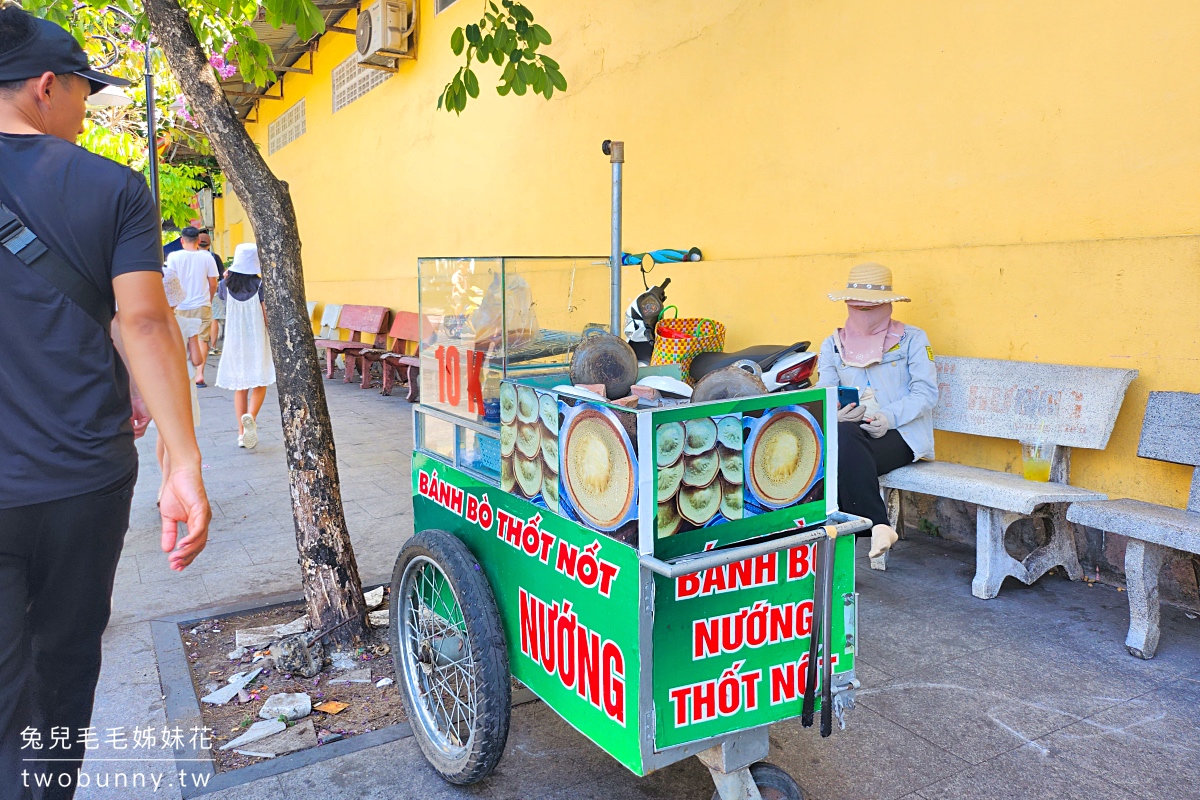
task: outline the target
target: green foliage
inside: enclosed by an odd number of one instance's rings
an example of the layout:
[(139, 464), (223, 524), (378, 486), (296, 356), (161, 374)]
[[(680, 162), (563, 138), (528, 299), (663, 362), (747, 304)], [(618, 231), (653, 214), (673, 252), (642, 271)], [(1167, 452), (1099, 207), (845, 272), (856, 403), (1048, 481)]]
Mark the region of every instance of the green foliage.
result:
[[(311, 0), (180, 0), (179, 5), (189, 13), (193, 29), (206, 52), (220, 55), (231, 63), (235, 63), (243, 78), (252, 85), (263, 86), (276, 80), (277, 76), (271, 69), (272, 61), (270, 48), (259, 39), (252, 26), (261, 8), (266, 22), (276, 28), (286, 24), (295, 25), (298, 38), (304, 42), (326, 31), (320, 11)], [(94, 54), (96, 47), (85, 44), (96, 20), (113, 15), (112, 8), (129, 16), (132, 37), (144, 42), (150, 30), (140, 0), (24, 0), (24, 6), (37, 16), (50, 19), (71, 29), (78, 39)]]
[(540, 46), (552, 44), (551, 34), (543, 27), (535, 23), (533, 14), (523, 5), (513, 0), (502, 0), (499, 6), (491, 0), (487, 0), (483, 17), (479, 21), (456, 29), (451, 36), (451, 49), (456, 56), (466, 53), (466, 62), (446, 86), (438, 99), (438, 107), (461, 114), (469, 100), (479, 97), (479, 79), (472, 67), (473, 62), (483, 65), (490, 61), (502, 69), (497, 91), (502, 97), (512, 93), (523, 97), (529, 89), (549, 100), (555, 91), (566, 91), (567, 82), (555, 60), (537, 50)]

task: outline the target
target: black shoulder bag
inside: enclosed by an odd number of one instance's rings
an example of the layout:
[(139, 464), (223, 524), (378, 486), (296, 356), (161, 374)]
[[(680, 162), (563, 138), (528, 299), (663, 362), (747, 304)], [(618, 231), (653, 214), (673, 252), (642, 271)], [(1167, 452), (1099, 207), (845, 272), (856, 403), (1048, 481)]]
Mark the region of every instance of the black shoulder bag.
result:
[(0, 244), (81, 308), (100, 325), (106, 335), (110, 332), (113, 313), (110, 305), (97, 288), (58, 255), (46, 247), (15, 213), (0, 202)]

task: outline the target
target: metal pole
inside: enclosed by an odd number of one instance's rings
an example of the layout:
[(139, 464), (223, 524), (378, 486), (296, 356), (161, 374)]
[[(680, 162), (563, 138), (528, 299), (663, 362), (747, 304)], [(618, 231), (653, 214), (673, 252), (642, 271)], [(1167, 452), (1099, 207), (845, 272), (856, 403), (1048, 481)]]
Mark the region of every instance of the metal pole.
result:
[(157, 149), (155, 109), (155, 91), (150, 38), (148, 35), (144, 51), (145, 69), (145, 91), (147, 122), (149, 180), (155, 207), (161, 217), (161, 206)]
[(612, 168), (611, 270), (610, 325), (611, 333), (616, 336), (621, 336), (623, 327), (623, 319), (621, 285), (622, 251), (622, 174), (624, 158), (623, 141), (606, 141), (603, 145), (603, 152), (610, 157)]

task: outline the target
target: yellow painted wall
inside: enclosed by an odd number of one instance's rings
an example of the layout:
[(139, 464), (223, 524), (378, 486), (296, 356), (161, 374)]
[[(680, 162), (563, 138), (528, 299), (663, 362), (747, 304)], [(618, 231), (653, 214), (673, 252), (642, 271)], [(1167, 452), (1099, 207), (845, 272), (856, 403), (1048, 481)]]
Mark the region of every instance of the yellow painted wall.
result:
[[(688, 315), (714, 316), (728, 325), (730, 347), (761, 341), (820, 340), (843, 318), (824, 296), (857, 261), (875, 259), (893, 267), (899, 287), (915, 299), (896, 316), (927, 329), (939, 353), (1134, 368), (1142, 372), (1131, 388), (1107, 452), (1075, 454), (1073, 483), (1183, 506), (1190, 471), (1134, 457), (1146, 393), (1153, 389), (1199, 391), (1196, 299), (1200, 290), (1200, 69), (1200, 4), (1179, 0), (971, 3), (828, 0), (532, 2), (532, 9), (556, 38), (551, 50), (571, 85), (554, 99), (499, 97), (489, 88), (499, 71), (484, 70), (484, 95), (459, 118), (434, 110), (437, 95), (459, 64), (447, 48), (451, 30), (474, 19), (479, 2), (461, 0), (440, 16), (423, 0), (418, 59), (361, 99), (333, 115), (329, 72), (353, 51), (353, 36), (330, 34), (322, 39), (314, 76), (287, 75), (283, 102), (264, 101), (252, 133), (266, 151), (267, 123), (305, 96), (307, 133), (268, 159), (290, 186), (300, 220), (309, 299), (415, 308), (415, 260), (422, 255), (606, 253), (610, 169), (598, 146), (605, 137), (626, 140), (626, 250), (700, 245), (708, 262), (671, 269), (670, 298)], [(1010, 470), (1018, 456), (1016, 444), (939, 433), (940, 458)], [(626, 287), (641, 284), (627, 270)]]

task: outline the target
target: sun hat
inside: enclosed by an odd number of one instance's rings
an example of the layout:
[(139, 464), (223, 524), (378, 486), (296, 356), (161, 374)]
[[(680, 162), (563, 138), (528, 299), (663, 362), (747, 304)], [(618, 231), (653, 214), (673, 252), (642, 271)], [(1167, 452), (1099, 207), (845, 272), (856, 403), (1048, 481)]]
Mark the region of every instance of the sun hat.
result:
[(872, 303), (909, 302), (910, 298), (899, 294), (893, 291), (893, 282), (891, 270), (887, 267), (874, 262), (865, 262), (851, 268), (845, 289), (832, 292), (828, 295), (831, 300), (836, 301), (853, 300)]
[(260, 275), (260, 266), (257, 245), (252, 243), (237, 244), (231, 266), (228, 271), (248, 275)]

